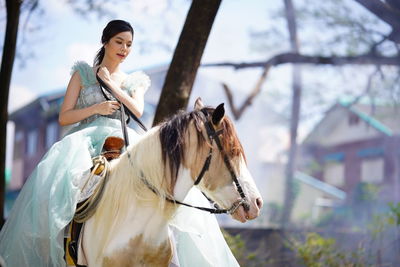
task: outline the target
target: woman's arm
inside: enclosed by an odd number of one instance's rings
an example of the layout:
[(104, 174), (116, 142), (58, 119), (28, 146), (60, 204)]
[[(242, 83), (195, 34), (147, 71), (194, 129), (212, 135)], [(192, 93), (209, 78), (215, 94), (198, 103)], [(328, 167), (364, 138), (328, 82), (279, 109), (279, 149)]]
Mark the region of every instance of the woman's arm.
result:
[(115, 112), (119, 107), (118, 101), (106, 101), (99, 103), (93, 105), (85, 108), (79, 109), (74, 109), (81, 89), (81, 79), (79, 73), (75, 72), (72, 76), (69, 82), (62, 106), (60, 111), (59, 118), (59, 124), (62, 126), (69, 125), (78, 122), (91, 116), (97, 114), (105, 115), (109, 115)]
[(118, 86), (110, 77), (109, 73), (107, 69), (103, 67), (99, 70), (98, 74), (101, 79), (108, 85), (113, 92), (114, 96), (126, 106), (131, 112), (135, 114), (138, 118), (142, 116), (144, 109), (144, 92), (140, 91), (135, 92), (135, 94), (131, 96), (129, 95)]

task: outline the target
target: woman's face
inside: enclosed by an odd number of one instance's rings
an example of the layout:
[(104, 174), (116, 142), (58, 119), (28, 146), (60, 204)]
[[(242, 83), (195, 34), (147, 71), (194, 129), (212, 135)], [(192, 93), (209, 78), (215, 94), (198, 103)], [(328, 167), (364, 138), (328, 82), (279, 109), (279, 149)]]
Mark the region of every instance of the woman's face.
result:
[(133, 37), (131, 32), (129, 31), (125, 31), (127, 32), (122, 32), (117, 34), (110, 39), (109, 42), (104, 45), (105, 49), (105, 55), (111, 59), (116, 60), (119, 62), (123, 62), (124, 60), (129, 54), (131, 50), (132, 42)]

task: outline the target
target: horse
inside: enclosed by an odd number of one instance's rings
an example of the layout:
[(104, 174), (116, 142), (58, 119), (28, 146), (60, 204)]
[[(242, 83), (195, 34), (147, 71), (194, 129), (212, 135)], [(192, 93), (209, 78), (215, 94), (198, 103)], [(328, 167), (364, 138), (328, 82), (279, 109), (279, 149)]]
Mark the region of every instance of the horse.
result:
[(88, 266), (168, 266), (172, 259), (173, 247), (169, 236), (168, 227), (169, 222), (192, 187), (196, 186), (208, 197), (218, 204), (221, 209), (230, 213), (234, 219), (243, 222), (254, 219), (259, 215), (262, 204), (262, 200), (248, 169), (244, 152), (231, 120), (225, 115), (223, 104), (215, 108), (205, 107), (198, 98), (193, 111), (175, 115), (169, 120), (151, 129), (141, 137), (137, 143), (131, 144), (119, 158), (110, 162), (108, 183), (94, 215), (84, 224), (81, 249)]

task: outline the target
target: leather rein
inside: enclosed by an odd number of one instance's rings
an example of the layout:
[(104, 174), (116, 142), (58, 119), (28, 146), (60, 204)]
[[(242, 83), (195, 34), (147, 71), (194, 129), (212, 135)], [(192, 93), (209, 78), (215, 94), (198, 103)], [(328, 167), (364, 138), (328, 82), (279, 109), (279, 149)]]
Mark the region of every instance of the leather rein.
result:
[[(213, 214), (233, 214), (241, 205), (247, 212), (250, 207), (243, 189), (240, 184), (236, 174), (227, 155), (224, 151), (219, 136), (222, 132), (222, 130), (216, 131), (213, 126), (206, 109), (201, 109), (205, 119), (204, 123), (211, 146), (208, 155), (198, 176), (193, 185), (198, 185), (201, 181), (205, 174), (209, 169), (211, 163), (213, 147), (214, 140), (220, 152), (223, 156), (224, 163), (228, 170), (235, 185), (237, 191), (242, 199), (237, 200), (229, 209), (222, 209), (203, 192), (202, 192), (209, 201), (213, 203), (215, 208), (200, 207), (185, 203), (170, 197), (166, 197), (166, 200), (171, 203), (177, 204), (209, 212)], [(147, 131), (147, 129), (137, 116), (130, 111), (126, 106), (113, 95), (112, 91), (101, 79), (97, 74), (98, 70), (97, 69), (96, 76), (98, 82), (99, 82), (101, 91), (106, 100), (115, 100), (120, 103), (121, 113), (121, 124), (125, 145), (125, 150), (127, 151), (129, 160), (132, 166), (134, 166), (130, 154), (127, 149), (128, 144), (127, 123), (125, 111), (127, 111), (128, 119), (129, 122), (129, 116), (135, 120), (144, 131)], [(156, 187), (147, 180), (141, 171), (141, 181), (153, 192), (157, 195), (160, 195)]]
[(122, 130), (125, 143), (125, 148), (130, 145), (129, 144), (129, 140), (127, 132), (127, 123), (129, 123), (131, 117), (135, 120), (140, 127), (145, 131), (147, 131), (147, 129), (140, 119), (132, 112), (119, 100), (113, 95), (112, 91), (98, 75), (98, 72), (100, 68), (98, 68), (96, 72), (96, 78), (99, 83), (100, 87), (100, 90), (106, 100), (111, 100), (116, 101), (120, 104), (121, 114), (121, 119), (120, 117), (121, 122)]

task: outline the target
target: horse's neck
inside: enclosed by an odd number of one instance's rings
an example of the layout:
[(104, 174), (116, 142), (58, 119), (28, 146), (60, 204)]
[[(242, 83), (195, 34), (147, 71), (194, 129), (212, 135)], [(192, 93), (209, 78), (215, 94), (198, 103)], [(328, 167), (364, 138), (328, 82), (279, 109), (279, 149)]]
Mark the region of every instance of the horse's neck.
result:
[(192, 178), (191, 177), (191, 170), (184, 167), (182, 165), (179, 170), (176, 184), (174, 190), (174, 195), (175, 199), (179, 201), (183, 201), (186, 196), (191, 188), (193, 187), (194, 183)]

